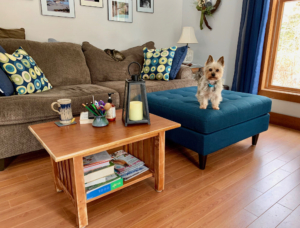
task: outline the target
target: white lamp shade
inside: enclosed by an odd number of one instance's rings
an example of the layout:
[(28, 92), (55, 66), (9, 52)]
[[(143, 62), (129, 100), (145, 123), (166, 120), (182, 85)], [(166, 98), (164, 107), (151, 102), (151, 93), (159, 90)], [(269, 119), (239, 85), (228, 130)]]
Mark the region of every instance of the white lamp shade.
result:
[(194, 43), (198, 43), (197, 38), (196, 40), (195, 32), (193, 27), (183, 27), (182, 35), (181, 36), (179, 41), (177, 42), (179, 43), (190, 44)]

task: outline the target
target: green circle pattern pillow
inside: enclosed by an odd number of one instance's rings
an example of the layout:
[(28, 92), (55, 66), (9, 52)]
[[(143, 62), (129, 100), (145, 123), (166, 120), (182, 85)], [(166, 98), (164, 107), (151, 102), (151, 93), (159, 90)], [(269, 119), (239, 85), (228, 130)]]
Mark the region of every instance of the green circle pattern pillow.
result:
[(149, 49), (145, 47), (143, 50), (144, 52), (144, 62), (143, 69), (141, 73), (141, 75), (142, 79), (147, 80), (162, 80), (169, 81), (169, 76), (172, 67), (173, 61), (177, 48), (175, 45), (174, 47), (161, 49)]
[(17, 94), (19, 95), (35, 93), (44, 91), (52, 89), (52, 85), (51, 85), (41, 69), (36, 65), (36, 63), (32, 57), (28, 55), (28, 53), (21, 47), (11, 55), (7, 53), (0, 53), (0, 66), (9, 77), (13, 83)]

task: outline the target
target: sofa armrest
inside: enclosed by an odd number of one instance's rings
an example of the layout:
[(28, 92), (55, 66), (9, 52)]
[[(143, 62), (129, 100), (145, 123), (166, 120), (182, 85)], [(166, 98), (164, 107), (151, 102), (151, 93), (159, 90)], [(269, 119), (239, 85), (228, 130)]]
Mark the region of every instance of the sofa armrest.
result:
[(193, 73), (190, 67), (183, 65), (182, 65), (175, 79), (193, 79)]

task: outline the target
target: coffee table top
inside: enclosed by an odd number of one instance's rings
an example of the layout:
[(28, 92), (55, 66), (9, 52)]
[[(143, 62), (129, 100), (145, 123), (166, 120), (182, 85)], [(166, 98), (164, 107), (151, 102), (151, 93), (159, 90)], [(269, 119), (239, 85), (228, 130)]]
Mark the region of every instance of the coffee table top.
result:
[(85, 156), (131, 143), (137, 141), (156, 136), (160, 132), (166, 131), (180, 127), (180, 124), (152, 114), (150, 114), (151, 125), (146, 124), (138, 125), (133, 125), (126, 127), (124, 125), (121, 118), (122, 114), (122, 110), (117, 110), (117, 118), (115, 122), (111, 122), (108, 126), (101, 128), (96, 128), (89, 124), (79, 124), (79, 117), (76, 118), (77, 124), (63, 127), (59, 127), (52, 122), (45, 123), (29, 126), (29, 129), (44, 147), (53, 159), (57, 162), (80, 156)]

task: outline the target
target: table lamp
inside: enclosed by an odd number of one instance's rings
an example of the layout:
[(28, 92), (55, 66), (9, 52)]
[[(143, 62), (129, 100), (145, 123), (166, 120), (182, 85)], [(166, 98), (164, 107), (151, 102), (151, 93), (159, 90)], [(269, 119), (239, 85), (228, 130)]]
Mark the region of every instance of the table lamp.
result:
[[(198, 43), (197, 38), (196, 40), (195, 32), (193, 27), (183, 27), (183, 29), (182, 34), (178, 43), (183, 44), (185, 44), (186, 42), (187, 45), (193, 43)], [(183, 63), (192, 63), (193, 61), (194, 54), (193, 50), (189, 47), (188, 46), (188, 51), (185, 59)]]

